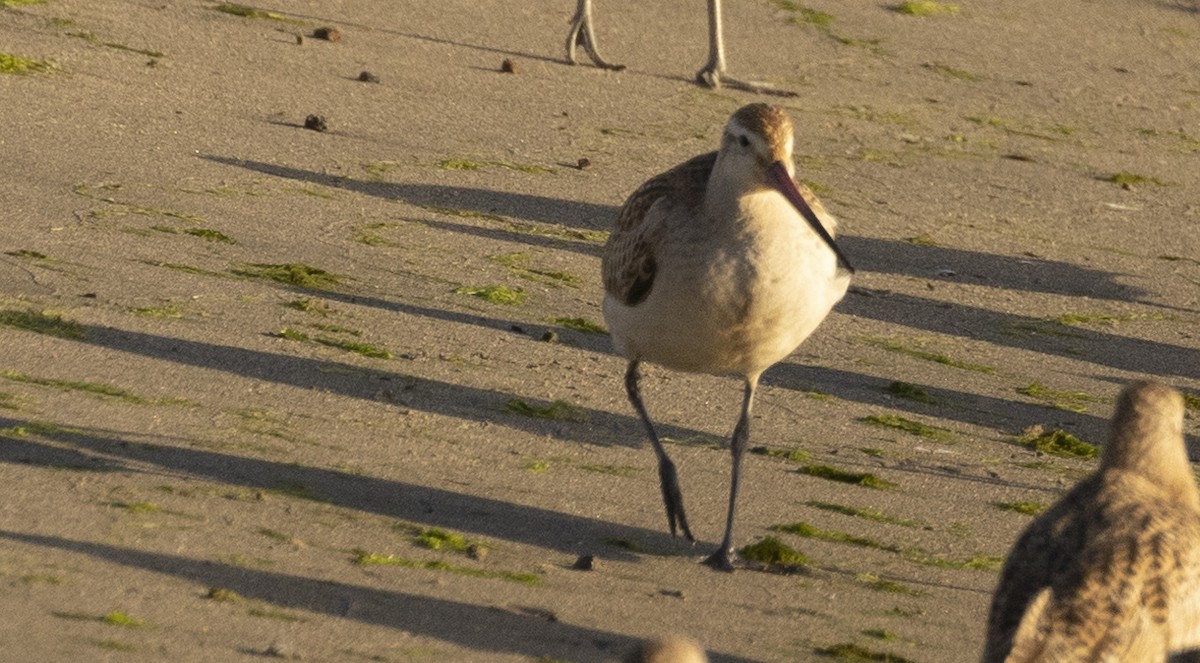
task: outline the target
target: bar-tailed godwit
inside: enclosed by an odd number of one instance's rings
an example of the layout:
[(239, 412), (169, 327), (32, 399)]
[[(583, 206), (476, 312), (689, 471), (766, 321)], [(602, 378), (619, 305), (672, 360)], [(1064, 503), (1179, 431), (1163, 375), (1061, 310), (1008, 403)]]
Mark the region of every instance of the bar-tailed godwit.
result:
[(1125, 388), (1119, 398), (1098, 471), (1083, 480), (1026, 528), (1008, 557), (992, 602), (983, 663), (1050, 661), (1065, 663), (1105, 662), (1150, 663), (1165, 661), (1169, 653), (1200, 647), (1200, 493), (1187, 456), (1182, 431), (1184, 408), (1182, 397), (1171, 388), (1151, 382), (1136, 382)]
[(628, 359), (625, 383), (629, 399), (642, 420), (658, 458), (661, 488), (672, 535), (679, 529), (692, 541), (676, 470), (657, 435), (639, 393), (639, 366), (643, 360), (681, 371), (740, 375), (744, 381), (743, 404), (731, 441), (732, 469), (728, 512), (723, 542), (707, 563), (731, 571), (733, 524), (742, 457), (748, 446), (750, 415), (756, 387), (761, 373), (793, 352), (815, 329), (845, 293), (853, 269), (832, 238), (837, 223), (807, 187), (795, 180), (792, 158), (793, 129), (787, 114), (777, 106), (753, 103), (738, 110), (726, 125), (719, 151), (696, 157), (648, 180), (633, 193), (622, 207), (603, 254), (604, 313), (616, 350)]

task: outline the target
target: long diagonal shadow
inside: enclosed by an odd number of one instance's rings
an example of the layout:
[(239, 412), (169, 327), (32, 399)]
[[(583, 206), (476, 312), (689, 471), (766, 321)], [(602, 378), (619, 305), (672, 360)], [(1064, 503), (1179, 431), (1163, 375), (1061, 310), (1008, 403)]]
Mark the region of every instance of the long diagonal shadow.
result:
[[(166, 361), (226, 372), (249, 378), (311, 390), (323, 391), (354, 398), (377, 400), (375, 394), (386, 387), (403, 406), (469, 420), (497, 423), (538, 435), (552, 434), (558, 438), (590, 444), (641, 444), (640, 422), (632, 417), (591, 409), (582, 409), (588, 423), (550, 422), (505, 411), (506, 405), (515, 395), (493, 390), (450, 383), (403, 373), (348, 365), (332, 361), (290, 356), (199, 341), (167, 337), (107, 327), (89, 327), (83, 343)], [(687, 437), (701, 434), (693, 430), (675, 428), (663, 434)], [(330, 372), (331, 367), (344, 369)]]
[(1010, 256), (938, 246), (860, 236), (838, 237), (844, 242), (846, 251), (855, 257), (856, 262), (871, 272), (930, 278), (943, 269), (949, 269), (956, 273), (955, 280), (1014, 291), (1050, 293), (1069, 296), (1132, 302), (1168, 309), (1178, 308), (1148, 301), (1144, 298), (1151, 293), (1143, 288), (1122, 284), (1117, 280), (1122, 274), (1082, 266), (1066, 262), (1020, 256)]
[[(1195, 349), (1101, 332), (1081, 327), (1064, 327), (1046, 319), (1014, 314), (963, 304), (955, 304), (906, 294), (894, 293), (885, 298), (849, 297), (840, 304), (841, 310), (851, 314), (895, 324), (977, 340), (983, 340), (998, 345), (1050, 354), (1133, 372), (1162, 376), (1195, 377), (1198, 369), (1198, 354)], [(1081, 354), (1075, 345), (1084, 346), (1087, 352)]]
[[(669, 533), (619, 525), (540, 508), (425, 486), (338, 471), (155, 443), (133, 438), (133, 434), (101, 430), (85, 431), (72, 429), (42, 433), (45, 438), (55, 441), (58, 445), (44, 444), (31, 439), (7, 440), (0, 447), (0, 462), (34, 464), (78, 470), (135, 472), (146, 466), (161, 468), (165, 472), (232, 485), (265, 490), (303, 486), (306, 495), (332, 505), (390, 517), (405, 521), (469, 532), (499, 540), (507, 540), (575, 555), (590, 551), (579, 550), (580, 542), (596, 542), (615, 537), (633, 541), (668, 541)], [(612, 546), (604, 547), (604, 556), (615, 559), (634, 560), (634, 555)], [(0, 427), (29, 426), (31, 422), (0, 418)], [(60, 447), (68, 444), (73, 450)]]
[(528, 194), (443, 185), (378, 182), (330, 175), (302, 169), (256, 161), (212, 155), (199, 155), (202, 159), (286, 179), (296, 180), (411, 204), (419, 207), (466, 210), (480, 214), (488, 214), (584, 229), (607, 230), (615, 218), (618, 209), (612, 206), (560, 199)]
[[(609, 661), (617, 654), (632, 648), (636, 640), (624, 635), (557, 621), (549, 623), (542, 617), (432, 597), (270, 571), (253, 570), (216, 562), (73, 539), (0, 530), (0, 537), (13, 542), (58, 549), (133, 568), (181, 578), (200, 585), (230, 589), (247, 598), (283, 607), (320, 613), (442, 640), (481, 652), (501, 652), (563, 660)], [(727, 663), (754, 663), (751, 659), (725, 654), (712, 654), (712, 660)], [(534, 638), (533, 633), (545, 634)]]

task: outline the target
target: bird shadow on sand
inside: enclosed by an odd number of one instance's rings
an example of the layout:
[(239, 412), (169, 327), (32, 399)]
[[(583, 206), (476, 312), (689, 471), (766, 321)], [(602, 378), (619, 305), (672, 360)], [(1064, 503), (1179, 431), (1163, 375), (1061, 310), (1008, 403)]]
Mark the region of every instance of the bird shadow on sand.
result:
[[(199, 586), (232, 590), (246, 599), (266, 602), (281, 608), (308, 611), (436, 639), (486, 654), (499, 652), (532, 658), (597, 662), (610, 661), (633, 648), (637, 641), (629, 636), (576, 625), (518, 609), (493, 607), (286, 573), (245, 568), (219, 562), (56, 536), (0, 530), (0, 538), (11, 544), (51, 548), (142, 571), (175, 577)], [(722, 663), (754, 663), (751, 659), (715, 652), (710, 659)], [(243, 653), (267, 655), (263, 652), (247, 651)]]
[[(332, 361), (278, 354), (256, 350), (98, 326), (88, 328), (84, 342), (99, 347), (181, 364), (222, 371), (247, 378), (304, 389), (379, 402), (391, 402), (400, 406), (466, 420), (499, 424), (534, 435), (587, 444), (641, 446), (644, 441), (633, 432), (640, 430), (640, 423), (636, 418), (578, 406), (578, 421), (543, 419), (521, 415), (510, 410), (508, 404), (517, 394), (451, 383), (409, 374), (396, 370), (379, 370)], [(669, 426), (663, 434), (685, 437), (700, 435), (699, 431)]]
[(0, 444), (0, 462), (63, 468), (75, 471), (126, 472), (156, 471), (268, 492), (302, 490), (304, 497), (340, 507), (428, 526), (468, 532), (495, 540), (513, 541), (569, 555), (591, 554), (628, 561), (636, 560), (636, 555), (603, 542), (612, 539), (646, 542), (666, 550), (683, 550), (687, 543), (672, 540), (668, 532), (620, 525), (531, 506), (388, 479), (296, 464), (222, 453), (188, 446), (193, 440), (107, 430), (64, 429), (38, 432), (35, 422), (0, 417), (0, 427), (29, 429), (25, 437)]
[(849, 296), (838, 306), (841, 312), (921, 330), (940, 333), (975, 341), (985, 341), (996, 345), (1057, 356), (1127, 371), (1162, 376), (1194, 377), (1195, 349), (1094, 330), (1086, 327), (1065, 325), (1050, 319), (1013, 314), (980, 307), (931, 299), (902, 293), (888, 293), (883, 296)]
[(375, 181), (332, 175), (286, 166), (250, 160), (211, 155), (199, 155), (201, 159), (285, 179), (304, 182), (410, 204), (436, 212), (440, 210), (467, 210), (477, 217), (491, 215), (504, 218), (494, 220), (518, 219), (584, 230), (607, 230), (615, 219), (617, 208), (612, 206), (520, 193), (434, 184)]
[[(199, 155), (204, 160), (285, 179), (305, 182), (410, 204), (442, 217), (428, 222), (435, 227), (490, 239), (522, 242), (541, 247), (572, 251), (599, 257), (601, 245), (586, 235), (571, 237), (573, 229), (586, 233), (610, 230), (619, 210), (617, 206), (580, 202), (529, 194), (436, 184), (382, 182), (330, 175), (288, 166), (215, 155)], [(950, 270), (973, 282), (1003, 289), (1143, 303), (1164, 308), (1171, 308), (1145, 301), (1148, 291), (1120, 283), (1121, 274), (1050, 260), (985, 253), (901, 241), (842, 235), (837, 240), (864, 271), (933, 279), (942, 270)], [(446, 216), (464, 212), (490, 223), (478, 225), (446, 220)], [(521, 221), (548, 225), (544, 229), (522, 227)], [(545, 232), (557, 228), (566, 232)]]

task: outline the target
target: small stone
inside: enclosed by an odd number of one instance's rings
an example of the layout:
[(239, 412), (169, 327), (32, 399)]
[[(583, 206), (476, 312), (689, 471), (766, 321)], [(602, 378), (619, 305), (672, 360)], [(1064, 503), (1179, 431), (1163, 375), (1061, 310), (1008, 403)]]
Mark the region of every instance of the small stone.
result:
[(467, 549), (467, 555), (472, 559), (480, 561), (484, 560), (488, 554), (488, 550), (486, 547), (476, 544), (472, 544)]
[(297, 45), (302, 45), (304, 40), (303, 35), (297, 34), (295, 36), (295, 40)]
[(571, 568), (578, 570), (589, 571), (595, 570), (597, 562), (594, 555), (580, 555)]
[(587, 170), (591, 167), (591, 163), (589, 159), (584, 157), (578, 160), (576, 167), (580, 170)]
[(554, 343), (558, 341), (559, 337), (557, 333), (551, 330), (547, 330), (541, 337), (541, 341), (550, 343)]
[(313, 114), (307, 116), (305, 120), (304, 127), (311, 130), (321, 132), (325, 132), (328, 128), (326, 119), (322, 116)]
[(500, 69), (503, 73), (517, 74), (520, 73), (520, 67), (514, 60), (507, 58), (502, 61)]
[(372, 83), (380, 83), (380, 80), (378, 76), (368, 71), (362, 71), (359, 75), (357, 79), (358, 81)]
[(322, 27), (314, 30), (312, 35), (314, 38), (323, 39), (332, 42), (339, 42), (342, 38), (342, 34), (338, 29), (331, 27)]

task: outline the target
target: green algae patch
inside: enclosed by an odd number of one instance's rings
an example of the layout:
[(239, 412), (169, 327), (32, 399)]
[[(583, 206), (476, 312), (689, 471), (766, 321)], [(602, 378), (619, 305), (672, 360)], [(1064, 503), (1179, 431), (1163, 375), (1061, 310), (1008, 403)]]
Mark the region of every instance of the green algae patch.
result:
[(868, 337), (865, 341), (880, 348), (915, 358), (941, 364), (952, 367), (987, 374), (995, 374), (998, 370), (994, 367), (960, 360), (944, 354), (909, 347), (898, 341), (884, 338)]
[(953, 431), (945, 428), (927, 425), (917, 421), (894, 415), (872, 415), (862, 419), (863, 422), (874, 426), (899, 430), (917, 436), (935, 440), (941, 442), (952, 442), (954, 438)]
[(243, 596), (233, 590), (220, 587), (211, 587), (206, 594), (205, 598), (218, 602), (229, 603), (239, 603), (246, 600)]
[(1045, 405), (1058, 409), (1080, 413), (1087, 412), (1086, 403), (1098, 402), (1100, 398), (1081, 391), (1064, 391), (1052, 390), (1037, 382), (1033, 382), (1028, 386), (1016, 389), (1017, 393), (1043, 401)]
[(440, 571), (481, 578), (497, 579), (534, 586), (541, 584), (541, 577), (534, 574), (521, 573), (505, 571), (493, 571), (453, 565), (442, 561), (420, 560), (414, 560), (386, 554), (372, 553), (361, 549), (354, 551), (356, 564), (360, 566), (393, 566), (405, 568)]
[(811, 25), (826, 31), (836, 19), (834, 15), (807, 7), (794, 0), (771, 0), (771, 4), (782, 10), (790, 12), (789, 22), (798, 25)]
[(812, 538), (826, 541), (882, 550), (890, 552), (900, 552), (901, 548), (892, 544), (886, 544), (867, 537), (863, 537), (840, 531), (822, 529), (805, 522), (795, 522), (797, 523), (774, 525), (769, 528), (774, 531), (784, 532), (807, 538)]
[(886, 514), (879, 510), (855, 507), (820, 501), (809, 501), (804, 504), (812, 507), (841, 514), (883, 523), (892, 524), (913, 528), (926, 527), (926, 524), (915, 520), (900, 518)]
[(1131, 188), (1142, 185), (1167, 186), (1169, 183), (1156, 178), (1123, 171), (1098, 178), (1098, 179), (1116, 184), (1125, 188)]
[(942, 3), (931, 0), (909, 0), (893, 7), (893, 11), (903, 15), (923, 17), (928, 16), (957, 14), (960, 8), (956, 5)]
[(1023, 434), (1015, 439), (1018, 444), (1042, 453), (1063, 457), (1072, 457), (1090, 459), (1099, 456), (1099, 447), (1081, 440), (1073, 435), (1060, 429), (1046, 431), (1039, 426), (1034, 426)]
[(581, 317), (557, 317), (550, 320), (550, 322), (559, 326), (581, 332), (590, 334), (603, 335), (608, 335), (608, 330), (603, 326)]
[(34, 59), (8, 53), (0, 52), (0, 74), (28, 75), (30, 74), (45, 73), (54, 69), (54, 65), (46, 61)]
[(327, 290), (339, 284), (342, 277), (328, 271), (301, 263), (267, 264), (263, 263), (247, 264), (241, 268), (229, 270), (235, 275), (254, 279), (267, 280), (306, 289), (319, 290)]
[(853, 643), (842, 643), (813, 649), (815, 653), (823, 657), (847, 663), (916, 663), (910, 659), (891, 653), (872, 650)]
[(514, 288), (504, 285), (490, 285), (486, 286), (469, 287), (465, 286), (457, 288), (454, 292), (457, 294), (473, 296), (493, 304), (514, 306), (522, 304), (527, 298), (527, 293), (521, 288)]
[(244, 18), (263, 19), (294, 23), (298, 23), (299, 21), (288, 18), (279, 13), (261, 10), (248, 6), (236, 3), (222, 3), (212, 8), (216, 11)]
[(775, 537), (769, 536), (756, 543), (745, 546), (738, 551), (739, 556), (746, 561), (754, 562), (767, 566), (770, 570), (785, 571), (794, 571), (799, 570), (811, 564), (811, 559), (781, 541)]
[(587, 414), (584, 408), (562, 400), (556, 400), (544, 406), (533, 405), (520, 398), (512, 398), (504, 406), (508, 411), (528, 417), (541, 419), (570, 421), (575, 422), (587, 422)]
[(883, 579), (876, 574), (864, 572), (856, 575), (855, 580), (865, 585), (872, 590), (885, 593), (913, 595), (919, 595), (921, 593), (901, 583), (889, 580)]
[(765, 446), (757, 446), (749, 449), (749, 453), (801, 463), (807, 462), (810, 458), (810, 453), (802, 449), (796, 448), (789, 449)]
[(894, 381), (887, 387), (887, 392), (892, 395), (909, 400), (930, 404), (936, 403), (938, 400), (933, 397), (922, 387), (902, 381)]
[(993, 502), (992, 505), (1000, 510), (1010, 511), (1026, 515), (1034, 516), (1039, 515), (1047, 510), (1048, 506), (1046, 503), (1037, 501), (1029, 501), (1019, 502)]
[(180, 398), (164, 398), (158, 399), (144, 397), (122, 389), (103, 384), (35, 377), (10, 370), (0, 370), (0, 378), (12, 381), (86, 393), (120, 400), (134, 404), (159, 405), (176, 405), (195, 406), (193, 402)]
[(445, 549), (463, 553), (472, 545), (459, 534), (454, 533), (438, 528), (430, 528), (421, 532), (416, 538), (416, 543), (424, 547), (435, 550)]
[(894, 488), (898, 485), (870, 473), (861, 473), (851, 472), (823, 464), (810, 464), (799, 468), (797, 472), (808, 475), (829, 480), (877, 489), (887, 489)]
[(43, 312), (15, 310), (0, 311), (0, 325), (51, 336), (73, 340), (84, 340), (87, 335), (87, 327), (81, 324), (66, 320), (61, 316)]

